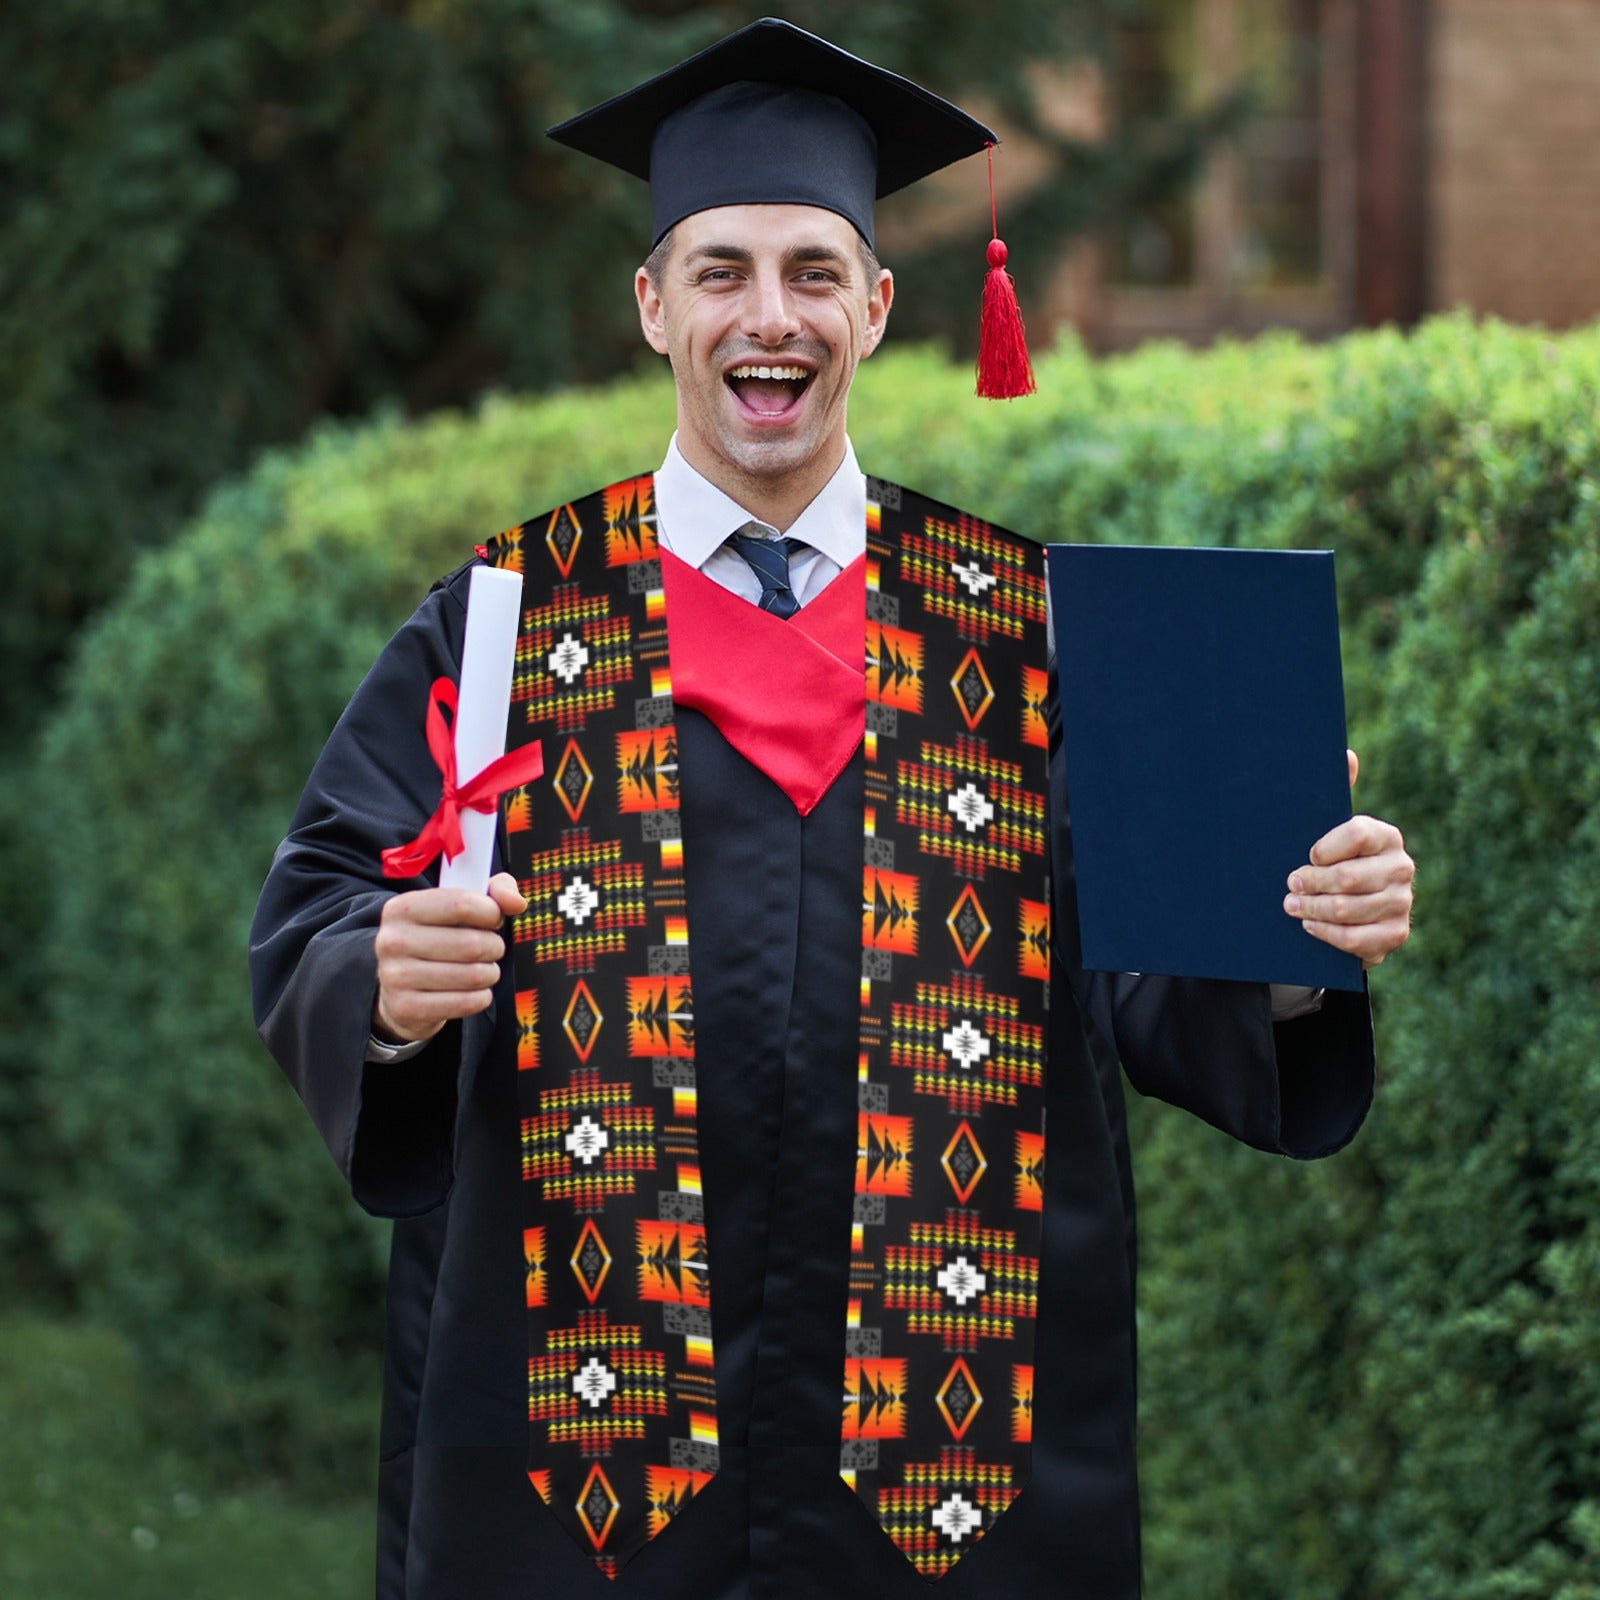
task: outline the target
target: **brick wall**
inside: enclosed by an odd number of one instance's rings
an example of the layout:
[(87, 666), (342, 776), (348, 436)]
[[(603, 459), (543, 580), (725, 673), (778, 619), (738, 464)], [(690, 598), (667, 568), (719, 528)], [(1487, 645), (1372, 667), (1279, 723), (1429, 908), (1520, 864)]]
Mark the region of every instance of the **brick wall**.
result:
[(1430, 64), (1429, 299), (1437, 309), (1460, 305), (1513, 319), (1561, 326), (1600, 317), (1600, 0), (1434, 0)]

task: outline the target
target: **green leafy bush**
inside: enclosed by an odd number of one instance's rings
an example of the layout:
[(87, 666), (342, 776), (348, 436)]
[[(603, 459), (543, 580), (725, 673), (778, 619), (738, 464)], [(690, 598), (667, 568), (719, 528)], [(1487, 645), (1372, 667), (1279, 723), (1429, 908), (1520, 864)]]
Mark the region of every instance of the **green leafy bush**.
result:
[(373, 1353), (381, 1341), (384, 1231), (359, 1218), (292, 1096), (253, 1036), (243, 953), (256, 894), (308, 767), (347, 695), (433, 575), (470, 556), (473, 543), (537, 505), (563, 474), (612, 477), (638, 461), (671, 412), (661, 385), (630, 385), (600, 396), (523, 408), (491, 404), (475, 422), (450, 417), (412, 431), (395, 422), (317, 435), (296, 455), (267, 457), (248, 479), (215, 495), (188, 537), (150, 560), (84, 648), (63, 708), (49, 728), (43, 765), (52, 794), (49, 1025), (42, 1095), (60, 1157), (41, 1208), (60, 1260), (90, 1310), (127, 1332), (171, 1395), (174, 1411), (254, 1467), (294, 1463), (313, 1474), (361, 1472), (374, 1419)]
[(1349, 1153), (1306, 1172), (1254, 1160), (1179, 1118), (1149, 1110), (1142, 1122), (1146, 1475), (1153, 1595), (1429, 1600), (1600, 1595), (1596, 1381), (1600, 1071), (1600, 503), (1600, 341), (1440, 323), (1410, 342), (1354, 339), (1328, 356), (1336, 388), (1320, 419), (1328, 444), (1285, 463), (1284, 500), (1308, 484), (1301, 541), (1339, 546), (1353, 740), (1365, 756), (1364, 803), (1402, 821), (1420, 868), (1414, 942), (1375, 978), (1381, 1073), (1378, 1108)]
[[(1383, 1078), (1370, 1126), (1347, 1154), (1309, 1169), (1263, 1159), (1160, 1107), (1135, 1107), (1144, 1248), (1142, 1337), (1149, 1588), (1156, 1600), (1416, 1600), (1600, 1595), (1600, 1323), (1594, 1215), (1600, 1179), (1600, 912), (1600, 332), (1549, 336), (1447, 318), (1406, 337), (1371, 333), (1318, 349), (1280, 338), (1198, 354), (1164, 346), (1101, 364), (1068, 345), (1041, 360), (1038, 399), (988, 408), (970, 400), (970, 375), (926, 349), (887, 354), (861, 369), (852, 426), (863, 464), (1012, 526), (1053, 538), (1337, 548), (1353, 741), (1363, 754), (1362, 804), (1401, 821), (1422, 868), (1414, 943), (1375, 978)], [(49, 738), (48, 792), (61, 797), (51, 849), (47, 1095), (56, 1171), (47, 1209), (61, 1259), (95, 1309), (116, 1317), (195, 1414), (258, 1457), (357, 1469), (375, 1382), (381, 1242), (349, 1206), (309, 1126), (250, 1035), (241, 952), (255, 892), (304, 774), (350, 687), (423, 587), (488, 530), (657, 459), (671, 410), (665, 382), (637, 379), (602, 393), (490, 404), (478, 418), (327, 431), (215, 497), (183, 541), (150, 561), (87, 646)]]

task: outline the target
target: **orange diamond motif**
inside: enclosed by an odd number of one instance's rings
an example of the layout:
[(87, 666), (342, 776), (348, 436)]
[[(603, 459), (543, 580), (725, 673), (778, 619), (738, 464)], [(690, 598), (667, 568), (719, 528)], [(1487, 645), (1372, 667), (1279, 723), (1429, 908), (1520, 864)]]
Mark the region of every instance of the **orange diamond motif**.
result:
[(593, 995), (585, 981), (579, 979), (563, 1018), (563, 1030), (572, 1044), (580, 1060), (586, 1064), (604, 1020)]
[(985, 1402), (965, 1360), (958, 1358), (947, 1375), (936, 1397), (936, 1404), (955, 1440), (960, 1441)]
[(965, 887), (945, 920), (964, 966), (970, 967), (990, 936), (992, 928), (972, 886), (969, 882)]
[(545, 541), (563, 578), (570, 578), (576, 550), (582, 536), (581, 527), (576, 518), (571, 504), (559, 508), (550, 516)]
[(949, 682), (969, 731), (975, 731), (995, 699), (995, 691), (975, 647), (971, 647)]
[(575, 739), (569, 739), (553, 777), (553, 786), (562, 805), (573, 822), (578, 821), (593, 784), (593, 773), (581, 752)]
[(578, 1499), (576, 1510), (579, 1519), (597, 1551), (602, 1550), (621, 1506), (598, 1461), (592, 1468)]
[(943, 1153), (941, 1163), (961, 1205), (966, 1205), (987, 1168), (988, 1164), (968, 1122), (964, 1118)]
[(614, 1261), (594, 1221), (590, 1217), (581, 1232), (569, 1263), (582, 1290), (591, 1305), (595, 1304)]

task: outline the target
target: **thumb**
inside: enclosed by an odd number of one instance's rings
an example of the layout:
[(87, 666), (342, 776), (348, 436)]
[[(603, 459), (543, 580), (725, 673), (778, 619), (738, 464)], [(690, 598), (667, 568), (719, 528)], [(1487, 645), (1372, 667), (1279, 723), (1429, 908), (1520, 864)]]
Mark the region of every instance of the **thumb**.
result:
[(1359, 757), (1355, 751), (1347, 748), (1347, 762), (1349, 778), (1349, 786), (1353, 790), (1357, 783), (1360, 767)]
[(517, 915), (526, 909), (527, 901), (520, 891), (514, 876), (506, 872), (499, 872), (492, 877), (486, 890), (504, 915)]

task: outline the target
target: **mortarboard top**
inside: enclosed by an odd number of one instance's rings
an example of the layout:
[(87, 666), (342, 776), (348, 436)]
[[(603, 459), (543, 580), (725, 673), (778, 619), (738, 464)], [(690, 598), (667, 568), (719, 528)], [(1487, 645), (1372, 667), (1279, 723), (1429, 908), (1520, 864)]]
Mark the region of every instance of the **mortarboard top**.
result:
[(651, 182), (654, 243), (688, 214), (724, 205), (774, 203), (814, 205), (840, 214), (873, 243), (873, 201), (998, 141), (994, 132), (944, 99), (780, 19), (756, 21), (654, 78), (548, 130), (550, 138)]

